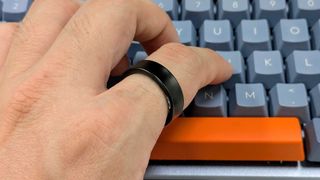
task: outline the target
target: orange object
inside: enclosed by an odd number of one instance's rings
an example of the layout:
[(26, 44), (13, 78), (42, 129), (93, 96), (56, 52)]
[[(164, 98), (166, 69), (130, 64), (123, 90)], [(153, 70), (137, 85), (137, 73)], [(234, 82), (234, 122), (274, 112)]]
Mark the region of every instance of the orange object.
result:
[(221, 160), (244, 161), (299, 161), (304, 160), (303, 144), (300, 124), (298, 118), (204, 118), (177, 118), (168, 126), (163, 131), (151, 155), (151, 160)]

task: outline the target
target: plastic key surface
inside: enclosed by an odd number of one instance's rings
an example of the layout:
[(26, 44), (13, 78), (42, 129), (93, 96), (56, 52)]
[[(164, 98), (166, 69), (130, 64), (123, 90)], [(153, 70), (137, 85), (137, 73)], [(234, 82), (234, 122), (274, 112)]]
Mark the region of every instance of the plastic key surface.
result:
[(317, 86), (313, 88), (310, 92), (311, 100), (311, 109), (313, 117), (316, 117), (320, 118), (320, 84), (317, 85)]
[(248, 0), (218, 0), (217, 3), (218, 15), (218, 19), (226, 19), (230, 20), (233, 27), (236, 28), (241, 21), (241, 20), (250, 18), (250, 5)]
[(3, 2), (2, 12), (3, 16), (3, 20), (9, 22), (17, 22), (22, 20), (27, 12), (32, 2), (32, 0), (6, 0), (4, 1)]
[(172, 123), (165, 127), (152, 152), (151, 156), (151, 160), (231, 160), (235, 161), (239, 160), (254, 161), (295, 161), (304, 160), (304, 154), (302, 138), (300, 126), (298, 119), (294, 118), (176, 118)]
[(290, 17), (293, 18), (305, 18), (307, 21), (309, 26), (312, 26), (320, 17), (320, 1), (318, 0), (291, 0), (289, 1)]
[(179, 6), (177, 0), (153, 0), (156, 4), (165, 11), (166, 11), (166, 13), (172, 18), (170, 19), (176, 20), (178, 19), (179, 11), (178, 13), (179, 9)]
[(196, 31), (191, 21), (189, 20), (185, 20), (187, 21), (173, 21), (173, 23), (179, 36), (180, 40), (180, 42), (186, 45), (191, 46), (196, 46), (196, 42), (197, 40), (196, 35)]
[(320, 118), (315, 118), (307, 124), (305, 128), (306, 138), (306, 144), (307, 158), (309, 161), (316, 162), (320, 162)]

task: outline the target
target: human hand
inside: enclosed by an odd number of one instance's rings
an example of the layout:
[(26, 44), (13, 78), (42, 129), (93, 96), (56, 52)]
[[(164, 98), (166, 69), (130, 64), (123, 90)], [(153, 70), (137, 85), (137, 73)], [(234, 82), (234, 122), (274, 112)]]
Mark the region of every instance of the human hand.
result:
[(127, 60), (125, 54), (132, 40), (140, 41), (150, 55), (148, 59), (154, 60), (168, 68), (175, 76), (183, 90), (185, 107), (190, 103), (198, 89), (210, 83), (217, 84), (229, 78), (231, 74), (231, 66), (211, 50), (185, 46), (178, 44), (178, 37), (167, 15), (149, 0), (91, 0), (82, 5), (72, 0), (35, 0), (27, 16), (21, 24), (0, 24), (0, 37), (2, 41), (0, 48), (1, 65), (0, 77), (0, 177), (11, 179), (142, 179), (153, 147), (163, 127), (167, 114), (167, 104), (162, 91), (155, 82), (143, 75), (136, 74), (128, 77), (110, 89), (105, 89), (105, 83), (111, 72), (119, 74), (125, 70)]

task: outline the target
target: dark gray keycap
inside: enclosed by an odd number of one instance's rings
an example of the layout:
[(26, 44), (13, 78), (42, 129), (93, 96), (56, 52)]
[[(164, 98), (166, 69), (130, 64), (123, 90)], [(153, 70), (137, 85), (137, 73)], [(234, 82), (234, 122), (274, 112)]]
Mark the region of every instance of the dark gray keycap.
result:
[(248, 57), (254, 50), (271, 50), (271, 44), (270, 33), (267, 21), (265, 20), (243, 20), (237, 28), (236, 30), (237, 38), (237, 47), (242, 53), (244, 57)]
[(204, 20), (209, 19), (213, 19), (214, 15), (213, 10), (214, 5), (212, 0), (182, 0), (182, 3), (181, 8), (182, 14), (181, 16), (182, 20), (191, 20), (194, 25), (196, 28), (200, 28)]
[(3, 20), (9, 22), (17, 22), (22, 20), (27, 12), (32, 2), (32, 0), (7, 0), (3, 1), (3, 9), (2, 7), (3, 15)]
[(241, 21), (241, 20), (250, 18), (250, 5), (248, 0), (219, 0), (217, 1), (218, 13), (218, 18), (221, 19), (225, 19), (230, 20), (233, 27), (236, 28)]
[(312, 40), (313, 49), (320, 50), (320, 20), (318, 20), (314, 25), (311, 30)]
[(312, 115), (313, 117), (317, 117), (320, 118), (320, 84), (317, 85), (317, 86), (313, 88), (310, 92), (311, 106)]
[(311, 120), (310, 119), (310, 113), (306, 89), (304, 84), (283, 84), (279, 83), (274, 86), (270, 91), (270, 111), (272, 116), (287, 117), (298, 117), (302, 123), (306, 123)]
[(236, 83), (244, 83), (246, 82), (245, 71), (245, 67), (243, 58), (240, 52), (238, 51), (232, 51), (228, 52), (224, 51), (218, 51), (216, 52), (232, 65), (233, 69), (233, 74), (231, 78), (222, 85), (227, 89), (231, 89), (234, 88)]
[(227, 116), (227, 98), (225, 89), (221, 86), (209, 86), (202, 88), (197, 94), (194, 99), (194, 100), (190, 109), (190, 115), (193, 116)]
[(318, 0), (291, 0), (289, 1), (290, 17), (292, 18), (296, 18), (294, 19), (301, 18), (305, 18), (310, 26), (312, 26), (320, 17), (320, 1)]
[(265, 89), (264, 88), (262, 84), (258, 83), (259, 84), (236, 84), (234, 90), (233, 88), (230, 92), (229, 99), (229, 108), (230, 116), (268, 116), (268, 108)]
[(247, 59), (248, 75), (248, 82), (253, 83), (263, 83), (264, 87), (268, 88), (266, 89), (270, 89), (277, 83), (285, 83), (285, 79), (284, 68), (282, 57), (279, 51), (254, 51), (251, 56)]
[(2, 16), (3, 12), (2, 11), (3, 6), (3, 2), (4, 1), (0, 0), (0, 20), (2, 20)]
[(180, 42), (186, 45), (191, 46), (196, 46), (196, 31), (191, 21), (189, 20), (185, 20), (187, 21), (173, 21), (173, 23), (176, 28), (176, 30), (180, 38)]
[(276, 26), (273, 31), (274, 35), (275, 43), (275, 49), (280, 50), (283, 56), (286, 57), (290, 54), (291, 54), (293, 50), (310, 50), (310, 35), (309, 35), (307, 23), (305, 19), (298, 19), (292, 20), (282, 19)]
[(306, 153), (308, 161), (315, 162), (320, 162), (320, 118), (315, 118), (307, 124), (305, 128), (305, 136), (306, 134), (305, 141)]
[(171, 19), (176, 20), (178, 19), (179, 12), (179, 8), (178, 1), (176, 0), (153, 0), (157, 5), (158, 3), (158, 6), (162, 8), (171, 18)]
[(284, 0), (254, 0), (253, 3), (253, 17), (256, 19), (267, 19), (269, 26), (273, 28), (280, 20), (280, 19), (284, 19), (287, 18), (287, 14), (286, 1)]
[(127, 53), (129, 58), (132, 59), (133, 59), (137, 52), (140, 51), (144, 51), (144, 49), (139, 42), (135, 41), (134, 40), (131, 44), (131, 46), (129, 48), (128, 53)]
[(227, 20), (219, 20), (215, 21), (211, 20), (205, 20), (203, 25), (201, 26), (200, 31), (200, 46), (210, 48), (214, 50), (229, 51), (234, 50), (233, 37), (233, 30), (229, 21)]
[(287, 57), (286, 61), (287, 65), (287, 72), (288, 82), (293, 83), (303, 83), (306, 85), (307, 89), (310, 89), (317, 85), (320, 81), (320, 61), (319, 59), (320, 55), (320, 51), (294, 51), (291, 55)]
[(130, 64), (133, 65), (134, 65), (141, 61), (141, 60), (145, 60), (147, 57), (148, 56), (146, 52), (142, 51), (138, 51), (132, 60)]

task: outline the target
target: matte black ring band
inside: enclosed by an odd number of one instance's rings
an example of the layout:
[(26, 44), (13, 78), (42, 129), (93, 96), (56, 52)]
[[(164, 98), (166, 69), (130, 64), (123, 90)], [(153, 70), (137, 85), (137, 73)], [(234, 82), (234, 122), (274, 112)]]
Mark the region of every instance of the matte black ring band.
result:
[(178, 82), (172, 73), (166, 68), (160, 64), (154, 61), (148, 60), (143, 60), (138, 63), (131, 68), (126, 71), (123, 75), (123, 79), (128, 76), (137, 73), (143, 74), (147, 76), (156, 82), (162, 90), (166, 96), (168, 105), (168, 115), (166, 121), (166, 125), (170, 123), (174, 118), (179, 116), (183, 111), (184, 102), (184, 98), (182, 90)]

